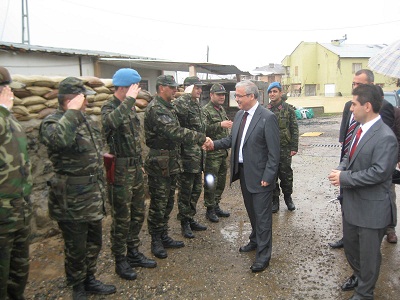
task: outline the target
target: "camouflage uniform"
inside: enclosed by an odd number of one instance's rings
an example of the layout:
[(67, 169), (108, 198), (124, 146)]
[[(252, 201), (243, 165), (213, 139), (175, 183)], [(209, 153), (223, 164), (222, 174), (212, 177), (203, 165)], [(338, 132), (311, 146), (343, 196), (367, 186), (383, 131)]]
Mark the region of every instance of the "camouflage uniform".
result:
[(113, 222), (111, 228), (111, 233), (112, 251), (115, 256), (121, 256), (126, 254), (127, 249), (137, 248), (139, 245), (139, 233), (143, 225), (145, 212), (144, 195), (145, 197), (143, 177), (140, 136), (140, 121), (135, 110), (135, 99), (131, 97), (122, 102), (114, 96), (113, 98), (106, 102), (102, 109), (102, 117), (103, 129), (110, 149), (110, 153), (116, 155), (115, 182), (113, 185), (109, 185), (109, 201), (111, 202)]
[(23, 129), (19, 122), (15, 119), (8, 109), (0, 106), (0, 299), (24, 299), (24, 292), (28, 277), (29, 269), (29, 251), (30, 223), (32, 212), (32, 204), (29, 198), (32, 186), (31, 165), (28, 157), (27, 144), (27, 138)]
[[(198, 200), (202, 191), (202, 172), (204, 169), (205, 157), (205, 153), (199, 144), (186, 145), (182, 143), (181, 150), (181, 154), (183, 166), (183, 173), (180, 174), (179, 178), (178, 209), (179, 207), (178, 220), (182, 221), (187, 220), (192, 220), (196, 212), (196, 208)], [(197, 99), (192, 99), (191, 94), (186, 93), (173, 102), (174, 104), (180, 125), (185, 128), (201, 133), (205, 134), (206, 130), (205, 115), (201, 108)]]
[(173, 208), (175, 191), (178, 174), (182, 172), (182, 163), (180, 157), (180, 144), (201, 146), (204, 143), (206, 138), (205, 134), (193, 131), (180, 126), (173, 104), (163, 100), (160, 96), (156, 96), (146, 109), (144, 121), (146, 144), (150, 149), (145, 162), (145, 169), (148, 176), (148, 181), (149, 191), (151, 198), (148, 217), (148, 226), (150, 234), (155, 235), (167, 232), (169, 216)]
[(102, 226), (101, 221), (105, 214), (103, 174), (101, 150), (102, 148), (101, 133), (98, 127), (80, 111), (71, 109), (65, 111), (60, 107), (55, 113), (46, 117), (40, 127), (40, 141), (48, 148), (48, 155), (53, 165), (55, 176), (47, 183), (50, 187), (49, 194), (49, 213), (51, 218), (57, 221), (62, 232), (65, 245), (65, 268), (68, 285), (77, 286), (90, 277), (94, 277), (97, 260), (102, 244)]
[[(227, 163), (228, 149), (222, 149), (213, 151), (207, 152), (205, 167), (205, 175), (210, 174), (214, 175), (214, 187), (211, 187), (207, 184), (204, 185), (204, 205), (207, 207), (215, 207), (219, 205), (221, 198), (221, 196), (225, 188), (227, 172)], [(229, 129), (221, 127), (220, 123), (225, 120), (229, 120), (224, 108), (222, 106), (216, 105), (210, 101), (203, 108), (207, 122), (207, 126), (206, 135), (213, 140), (218, 140), (227, 137), (229, 134)]]
[[(291, 105), (283, 101), (281, 101), (274, 106), (270, 102), (267, 106), (268, 109), (275, 113), (276, 117), (277, 117), (280, 131), (280, 159), (277, 179), (276, 180), (276, 186), (273, 195), (273, 201), (279, 201), (280, 188), (286, 199), (291, 196), (293, 189), (293, 171), (291, 167), (292, 160), (292, 156), (290, 156), (290, 151), (298, 151), (299, 136), (298, 125), (294, 110)], [(278, 177), (280, 181), (280, 186), (278, 183)]]

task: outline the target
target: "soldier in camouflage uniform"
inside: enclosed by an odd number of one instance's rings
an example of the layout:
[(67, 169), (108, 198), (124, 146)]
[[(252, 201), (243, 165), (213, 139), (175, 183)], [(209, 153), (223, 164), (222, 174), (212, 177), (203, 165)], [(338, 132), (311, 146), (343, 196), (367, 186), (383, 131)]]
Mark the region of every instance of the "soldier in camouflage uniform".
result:
[[(221, 196), (225, 188), (227, 172), (227, 163), (228, 149), (223, 149), (219, 150), (207, 152), (204, 175), (204, 205), (207, 207), (206, 218), (212, 222), (218, 222), (220, 217), (228, 217), (230, 216), (229, 212), (223, 211), (219, 205), (221, 198)], [(226, 112), (222, 105), (225, 101), (225, 94), (227, 93), (223, 85), (219, 84), (214, 84), (210, 90), (210, 100), (203, 108), (207, 124), (206, 135), (213, 140), (218, 140), (227, 137), (229, 134), (229, 130), (232, 126), (232, 121), (228, 119)], [(210, 182), (206, 179), (209, 175), (213, 176), (214, 180)]]
[[(267, 106), (268, 109), (275, 113), (276, 117), (277, 117), (280, 131), (280, 144), (281, 148), (280, 153), (280, 159), (278, 172), (276, 180), (276, 186), (273, 195), (273, 201), (272, 212), (275, 213), (279, 210), (279, 200), (280, 190), (281, 188), (283, 193), (285, 202), (289, 211), (295, 210), (295, 206), (292, 200), (293, 184), (293, 171), (291, 167), (292, 157), (297, 153), (298, 149), (299, 138), (298, 125), (294, 110), (292, 106), (281, 99), (282, 93), (282, 88), (279, 82), (272, 82), (267, 89), (270, 100), (269, 104)], [(280, 182), (278, 185), (278, 178)]]
[(43, 121), (40, 127), (40, 140), (47, 148), (49, 158), (52, 162), (55, 174), (48, 183), (50, 187), (48, 204), (50, 217), (57, 221), (63, 235), (65, 246), (65, 269), (68, 285), (73, 286), (73, 299), (86, 299), (86, 293), (99, 294), (109, 294), (117, 292), (114, 285), (106, 285), (95, 279), (96, 264), (102, 243), (102, 219), (105, 215), (103, 174), (101, 150), (101, 132), (84, 113), (87, 103), (85, 96), (94, 92), (86, 89), (82, 81), (73, 77), (69, 77), (60, 82), (58, 95), (59, 107), (54, 114), (47, 116)]
[[(199, 231), (206, 230), (207, 227), (197, 222), (193, 219), (196, 213), (196, 209), (197, 203), (202, 191), (202, 171), (204, 170), (205, 158), (205, 153), (199, 144), (181, 144), (181, 154), (183, 166), (183, 173), (180, 174), (178, 182), (179, 189), (178, 194), (178, 206), (179, 212), (177, 217), (181, 222), (182, 235), (187, 238), (195, 238), (192, 230)], [(184, 85), (187, 89), (183, 95), (174, 101), (174, 104), (180, 125), (185, 128), (201, 133), (205, 134), (206, 130), (205, 115), (200, 106), (199, 101), (202, 91), (203, 84), (197, 76), (191, 76), (184, 79)]]
[(113, 77), (115, 92), (112, 98), (105, 103), (102, 108), (102, 122), (105, 135), (110, 151), (116, 157), (115, 182), (108, 184), (108, 197), (111, 207), (113, 221), (111, 227), (111, 248), (116, 261), (116, 274), (125, 279), (134, 280), (137, 276), (132, 267), (140, 267), (153, 268), (157, 265), (155, 261), (147, 258), (138, 249), (140, 240), (139, 233), (143, 225), (145, 214), (144, 183), (143, 178), (140, 135), (140, 122), (135, 109), (135, 101), (140, 90), (139, 83), (141, 78), (137, 71), (129, 68), (124, 68), (117, 71)]
[(177, 248), (185, 246), (182, 241), (175, 241), (168, 236), (168, 223), (169, 217), (174, 205), (175, 190), (178, 176), (182, 171), (182, 163), (180, 157), (180, 147), (181, 143), (188, 145), (201, 145), (205, 142), (206, 138), (205, 134), (184, 128), (180, 126), (174, 107), (171, 102), (174, 97), (178, 85), (175, 81), (173, 76), (167, 75), (162, 75), (157, 78), (156, 87), (157, 93), (156, 97), (150, 103), (146, 109), (144, 121), (146, 144), (150, 149), (145, 162), (145, 170), (148, 175), (148, 185), (151, 198), (148, 217), (148, 225), (149, 231), (152, 237), (151, 246), (152, 253), (159, 258), (167, 258), (167, 253), (165, 248)]
[(32, 186), (31, 166), (28, 155), (27, 144), (27, 138), (23, 128), (20, 123), (16, 120), (11, 112), (14, 96), (10, 87), (17, 88), (23, 87), (23, 85), (12, 81), (9, 73), (7, 69), (0, 67), (0, 299), (24, 299), (24, 292), (28, 277), (29, 269), (30, 222), (32, 213), (32, 204), (29, 197)]

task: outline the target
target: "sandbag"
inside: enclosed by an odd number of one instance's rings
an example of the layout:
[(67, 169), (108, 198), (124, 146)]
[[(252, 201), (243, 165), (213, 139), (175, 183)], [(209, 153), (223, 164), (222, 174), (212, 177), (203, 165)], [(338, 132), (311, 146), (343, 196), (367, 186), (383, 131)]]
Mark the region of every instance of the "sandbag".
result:
[(149, 94), (151, 93), (145, 90), (140, 90), (138, 94), (137, 99), (143, 99), (148, 101), (146, 102), (151, 102), (151, 101), (153, 98), (151, 94)]
[(26, 87), (31, 86), (32, 86), (34, 82), (34, 78), (33, 80), (32, 76), (18, 75), (12, 75), (12, 80), (18, 82), (22, 83), (26, 85)]
[(42, 104), (37, 104), (33, 105), (27, 106), (26, 107), (31, 115), (31, 113), (36, 113), (40, 111), (45, 108), (46, 108), (46, 105)]
[(29, 111), (25, 106), (21, 106), (17, 105), (18, 106), (13, 106), (12, 110), (14, 114), (24, 115), (23, 116), (29, 115)]
[(22, 100), (18, 97), (14, 95), (14, 101), (13, 99), (14, 105), (22, 105)]
[(93, 88), (93, 87), (97, 87), (105, 85), (104, 84), (99, 78), (91, 76), (82, 76), (84, 77), (79, 77), (85, 84)]
[(35, 75), (30, 78), (33, 80), (33, 85), (36, 86), (45, 87), (54, 88), (56, 84), (56, 81), (52, 78), (46, 76), (36, 75)]
[(102, 93), (111, 94), (111, 93), (110, 89), (104, 86), (99, 86), (101, 87), (95, 87), (92, 89), (98, 93)]
[(112, 95), (103, 93), (99, 94), (96, 94), (94, 98), (94, 102), (107, 100), (112, 97)]
[(16, 120), (23, 121), (28, 121), (32, 119), (34, 119), (38, 117), (38, 114), (34, 113), (36, 114), (23, 115), (15, 114), (13, 115), (18, 119)]
[(90, 107), (101, 107), (108, 101), (106, 100), (102, 101), (97, 101), (90, 103)]
[(90, 115), (92, 114), (97, 115), (101, 115), (101, 108), (99, 107), (87, 107), (85, 111), (87, 115), (88, 114)]
[(105, 87), (109, 88), (113, 87), (113, 83), (112, 79), (100, 79), (103, 83)]
[(52, 89), (48, 87), (42, 86), (30, 86), (25, 88), (31, 92), (33, 96), (43, 96), (51, 91), (52, 91)]
[(89, 103), (90, 103), (94, 102), (95, 98), (95, 95), (87, 95), (86, 98)]
[(138, 107), (143, 109), (147, 107), (149, 102), (147, 100), (141, 99), (136, 99), (135, 105)]
[(20, 97), (18, 98), (23, 98), (27, 97), (32, 96), (32, 92), (28, 90), (25, 88), (22, 88), (18, 89), (12, 89), (13, 92), (15, 96)]
[(47, 93), (44, 96), (43, 94), (43, 98), (47, 99), (48, 100), (53, 99), (58, 97), (58, 89), (53, 89)]
[(42, 119), (56, 111), (56, 109), (54, 108), (45, 108), (41, 110), (38, 114), (38, 119)]
[(25, 106), (29, 106), (37, 104), (44, 104), (46, 101), (47, 100), (40, 96), (30, 96), (22, 99), (22, 104)]
[(59, 104), (58, 105), (58, 100), (56, 97), (55, 99), (51, 99), (46, 101), (44, 104), (49, 108), (58, 108)]

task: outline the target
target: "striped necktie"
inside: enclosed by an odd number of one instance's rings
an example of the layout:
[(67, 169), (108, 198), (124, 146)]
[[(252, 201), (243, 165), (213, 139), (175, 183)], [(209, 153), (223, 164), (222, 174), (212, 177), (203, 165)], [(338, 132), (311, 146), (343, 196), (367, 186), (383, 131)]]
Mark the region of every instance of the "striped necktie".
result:
[(349, 125), (346, 135), (343, 148), (343, 156), (348, 152), (351, 141), (352, 136), (355, 129), (357, 125), (357, 122), (356, 122), (353, 117)]

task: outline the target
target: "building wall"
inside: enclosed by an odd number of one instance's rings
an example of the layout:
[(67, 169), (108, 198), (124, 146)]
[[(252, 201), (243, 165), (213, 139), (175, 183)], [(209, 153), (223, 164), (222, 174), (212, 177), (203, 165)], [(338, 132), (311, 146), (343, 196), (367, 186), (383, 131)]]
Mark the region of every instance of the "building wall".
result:
[(6, 67), (12, 75), (32, 75), (55, 76), (94, 76), (94, 63), (92, 58), (88, 57), (81, 57), (82, 74), (80, 74), (79, 57), (63, 56), (41, 53), (27, 53), (4, 51), (0, 51), (0, 65)]

